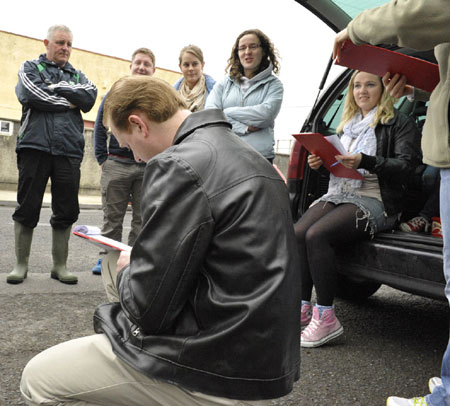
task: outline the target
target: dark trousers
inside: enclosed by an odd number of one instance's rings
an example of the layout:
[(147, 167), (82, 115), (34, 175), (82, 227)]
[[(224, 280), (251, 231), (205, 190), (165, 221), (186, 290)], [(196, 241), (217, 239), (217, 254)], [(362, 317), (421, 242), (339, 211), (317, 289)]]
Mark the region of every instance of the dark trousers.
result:
[(313, 285), (316, 289), (317, 304), (331, 307), (336, 293), (337, 279), (337, 273), (335, 265), (335, 251), (341, 246), (369, 238), (370, 232), (370, 227), (366, 227), (367, 219), (356, 222), (357, 213), (360, 209), (356, 205), (349, 203), (335, 205), (331, 203), (318, 202), (307, 210), (295, 225), (295, 232), (298, 243), (301, 263), (301, 276), (302, 300), (310, 301)]
[(12, 217), (14, 221), (31, 228), (35, 228), (38, 223), (45, 189), (49, 179), (51, 179), (52, 211), (50, 223), (53, 228), (64, 229), (71, 226), (78, 219), (79, 211), (78, 195), (80, 180), (80, 169), (81, 159), (52, 155), (35, 149), (21, 149), (17, 154), (17, 161), (19, 176), (17, 199), (18, 205)]
[(427, 165), (427, 166), (422, 176), (422, 189), (426, 195), (427, 199), (419, 215), (425, 218), (431, 222), (433, 217), (440, 217), (440, 207), (439, 203), (440, 195), (440, 169), (432, 166)]

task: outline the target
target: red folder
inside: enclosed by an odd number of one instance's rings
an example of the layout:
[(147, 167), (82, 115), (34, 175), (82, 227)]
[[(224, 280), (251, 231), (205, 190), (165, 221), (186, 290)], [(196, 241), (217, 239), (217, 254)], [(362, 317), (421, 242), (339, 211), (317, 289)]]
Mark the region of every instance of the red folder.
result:
[(369, 45), (357, 46), (347, 39), (343, 46), (339, 60), (336, 64), (371, 73), (383, 77), (388, 71), (392, 74), (398, 73), (406, 76), (408, 84), (431, 93), (440, 80), (438, 65), (427, 61), (375, 46)]
[(73, 228), (72, 233), (77, 236), (85, 239), (89, 242), (102, 248), (108, 250), (131, 251), (132, 247), (115, 240), (105, 237), (100, 234), (100, 228), (93, 226), (81, 225), (77, 225)]
[(350, 178), (364, 180), (364, 178), (357, 170), (344, 167), (341, 163), (336, 164), (336, 160), (335, 156), (341, 154), (321, 133), (303, 133), (301, 134), (293, 134), (293, 137), (297, 139), (310, 153), (315, 155), (320, 156), (326, 169), (327, 169), (334, 175), (338, 177)]
[(74, 231), (72, 233), (76, 236), (86, 239), (89, 242), (95, 245), (108, 251), (108, 250), (131, 251), (132, 247), (112, 239), (98, 235), (89, 235)]

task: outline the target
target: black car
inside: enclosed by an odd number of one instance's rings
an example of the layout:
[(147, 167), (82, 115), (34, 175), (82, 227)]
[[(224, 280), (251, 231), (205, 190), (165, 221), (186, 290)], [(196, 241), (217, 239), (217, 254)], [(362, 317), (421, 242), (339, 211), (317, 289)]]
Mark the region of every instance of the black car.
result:
[[(338, 252), (336, 267), (338, 271), (338, 296), (349, 299), (361, 299), (369, 297), (383, 284), (406, 292), (437, 299), (445, 300), (445, 282), (443, 271), (442, 239), (423, 233), (407, 233), (396, 230), (378, 233), (373, 239), (353, 244), (342, 249)], [(328, 178), (310, 169), (307, 163), (307, 151), (295, 142), (290, 157), (288, 173), (288, 185), (295, 221), (305, 212), (311, 203), (326, 192), (328, 187)], [(326, 135), (335, 134), (343, 111), (345, 95), (352, 71), (348, 69), (337, 76), (333, 83), (320, 93), (300, 132), (317, 132)], [(364, 1), (358, 0), (295, 0), (319, 17), (330, 27), (337, 32), (345, 28), (350, 20), (361, 11), (388, 2), (377, 0)], [(423, 125), (427, 108), (424, 103), (412, 102), (403, 97), (396, 105), (397, 109), (414, 117), (419, 127)], [(411, 49), (379, 45), (402, 53), (436, 62), (432, 52), (418, 52)], [(403, 214), (409, 218), (417, 214), (423, 201), (420, 195), (411, 193), (411, 212)], [(331, 59), (323, 74), (322, 88), (332, 64)]]

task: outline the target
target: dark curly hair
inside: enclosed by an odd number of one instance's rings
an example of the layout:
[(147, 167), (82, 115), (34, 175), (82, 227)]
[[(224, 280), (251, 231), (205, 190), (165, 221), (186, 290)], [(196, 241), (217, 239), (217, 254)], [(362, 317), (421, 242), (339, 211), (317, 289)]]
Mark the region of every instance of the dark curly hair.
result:
[(255, 73), (257, 74), (265, 69), (272, 63), (273, 67), (273, 73), (278, 74), (280, 68), (278, 60), (279, 56), (278, 52), (269, 38), (259, 29), (250, 29), (241, 33), (237, 38), (233, 46), (230, 58), (228, 60), (228, 64), (225, 70), (227, 72), (229, 71), (230, 78), (239, 80), (244, 74), (243, 66), (241, 65), (238, 53), (239, 42), (242, 37), (246, 35), (253, 34), (257, 36), (260, 42), (263, 53), (263, 57), (260, 65)]

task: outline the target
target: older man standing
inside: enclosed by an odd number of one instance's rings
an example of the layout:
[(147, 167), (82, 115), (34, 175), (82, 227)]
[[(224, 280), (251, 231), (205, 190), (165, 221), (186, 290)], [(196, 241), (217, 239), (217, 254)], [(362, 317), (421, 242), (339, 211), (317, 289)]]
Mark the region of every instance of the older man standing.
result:
[[(132, 151), (128, 148), (122, 148), (112, 133), (108, 134), (103, 122), (103, 111), (105, 98), (98, 109), (97, 119), (95, 123), (94, 138), (95, 155), (98, 163), (102, 169), (101, 182), (102, 206), (104, 215), (102, 234), (107, 237), (118, 241), (122, 240), (123, 221), (128, 204), (131, 201), (132, 209), (131, 231), (128, 236), (128, 245), (133, 246), (141, 227), (140, 203), (141, 197), (141, 188), (145, 167), (145, 162), (135, 162)], [(155, 56), (149, 48), (139, 48), (133, 52), (130, 68), (132, 75), (141, 75), (152, 76), (155, 72)], [(101, 258), (92, 270), (95, 275), (101, 273)]]
[(19, 284), (27, 277), (29, 257), (33, 231), (38, 222), (44, 193), (49, 179), (51, 179), (52, 207), (52, 215), (50, 221), (52, 228), (52, 248), (53, 266), (51, 272), (51, 277), (67, 284), (77, 284), (77, 277), (67, 270), (68, 244), (72, 224), (77, 220), (79, 212), (78, 196), (80, 176), (80, 166), (84, 151), (83, 121), (80, 110), (86, 113), (94, 106), (97, 93), (96, 87), (81, 71), (77, 70), (68, 62), (72, 51), (72, 33), (69, 28), (63, 25), (55, 25), (49, 28), (44, 44), (48, 53), (40, 55), (38, 59), (26, 61), (20, 68), (16, 94), (22, 106), (23, 111), (16, 149), (19, 177), (17, 198), (18, 204), (13, 215), (15, 236), (16, 265), (13, 270), (7, 277), (7, 283)]

